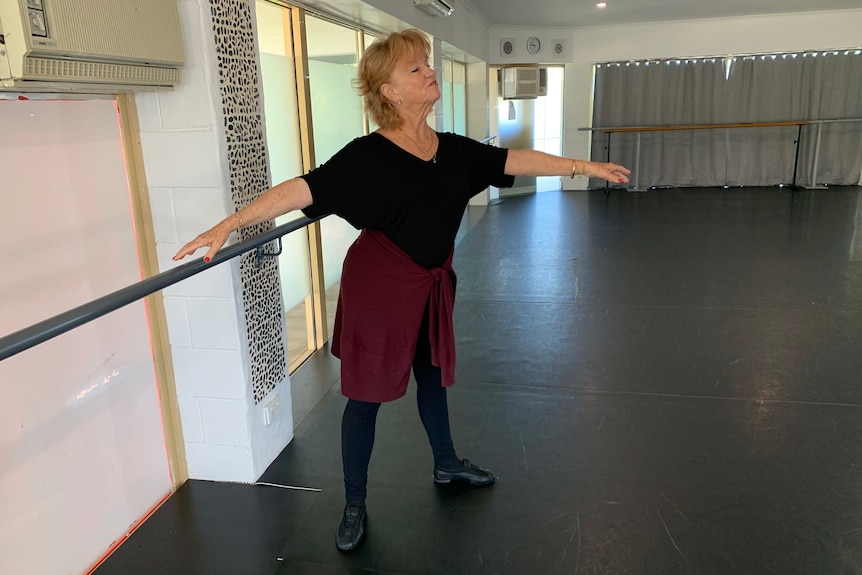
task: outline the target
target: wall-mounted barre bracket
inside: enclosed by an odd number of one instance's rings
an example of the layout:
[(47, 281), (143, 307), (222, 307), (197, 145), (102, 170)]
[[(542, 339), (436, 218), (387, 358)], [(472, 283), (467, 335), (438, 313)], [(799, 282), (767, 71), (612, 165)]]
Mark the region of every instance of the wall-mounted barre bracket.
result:
[(262, 267), (263, 263), (266, 258), (271, 258), (281, 256), (283, 249), (282, 242), (282, 238), (279, 237), (274, 240), (277, 245), (277, 250), (273, 252), (267, 252), (264, 245), (257, 247), (255, 251), (256, 257), (256, 266), (259, 270)]

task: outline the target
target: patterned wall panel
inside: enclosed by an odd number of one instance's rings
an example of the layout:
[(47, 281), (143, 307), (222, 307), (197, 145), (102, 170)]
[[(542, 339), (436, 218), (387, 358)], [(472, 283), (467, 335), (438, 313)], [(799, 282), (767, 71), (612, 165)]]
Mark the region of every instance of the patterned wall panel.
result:
[[(210, 0), (224, 118), (232, 198), (236, 210), (243, 207), (271, 186), (261, 113), (260, 73), (254, 39), (253, 16), (249, 0)], [(285, 345), (283, 339), (282, 299), (276, 258), (267, 258), (259, 268), (255, 252), (247, 252), (241, 259), (240, 265), (248, 345), (251, 362), (253, 393), (255, 405), (265, 398), (286, 375)], [(272, 229), (272, 221), (243, 229), (241, 237), (246, 238)]]

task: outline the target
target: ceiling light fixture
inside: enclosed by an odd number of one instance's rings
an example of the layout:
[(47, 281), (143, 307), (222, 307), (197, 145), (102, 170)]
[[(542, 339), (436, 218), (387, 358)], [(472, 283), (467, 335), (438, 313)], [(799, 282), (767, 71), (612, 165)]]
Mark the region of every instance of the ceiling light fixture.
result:
[(603, 9), (607, 7), (607, 3), (605, 2), (601, 2), (597, 3), (596, 7), (600, 9)]
[(432, 16), (449, 16), (454, 12), (454, 8), (452, 4), (452, 0), (414, 0), (414, 6)]

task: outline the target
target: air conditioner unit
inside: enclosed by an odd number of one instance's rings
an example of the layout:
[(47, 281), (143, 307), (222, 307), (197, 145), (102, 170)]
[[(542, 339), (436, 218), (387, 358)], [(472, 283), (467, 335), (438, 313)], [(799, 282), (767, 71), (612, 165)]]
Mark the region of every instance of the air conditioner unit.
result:
[(86, 91), (94, 86), (101, 92), (116, 90), (164, 89), (180, 84), (183, 50), (177, 0), (0, 0), (0, 91)]
[(503, 86), (502, 92), (504, 99), (533, 99), (538, 97), (547, 95), (547, 68), (535, 66), (521, 66), (517, 67), (507, 67), (503, 68), (502, 80)]
[(454, 11), (453, 0), (414, 0), (414, 6), (427, 13), (433, 16), (450, 16)]

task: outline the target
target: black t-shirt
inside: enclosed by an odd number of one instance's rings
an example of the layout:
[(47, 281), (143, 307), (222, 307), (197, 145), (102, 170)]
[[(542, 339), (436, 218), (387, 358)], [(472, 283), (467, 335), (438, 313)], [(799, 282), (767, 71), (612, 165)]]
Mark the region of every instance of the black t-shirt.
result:
[(508, 150), (491, 146), (451, 133), (438, 133), (439, 145), (434, 161), (425, 161), (404, 150), (377, 132), (352, 141), (321, 166), (302, 176), (310, 187), (313, 203), (302, 211), (306, 216), (314, 218), (330, 214), (337, 214), (358, 229), (366, 228), (381, 231), (418, 264), (430, 269), (442, 265), (448, 257), (469, 199), (489, 186), (511, 187), (515, 178), (504, 174)]

